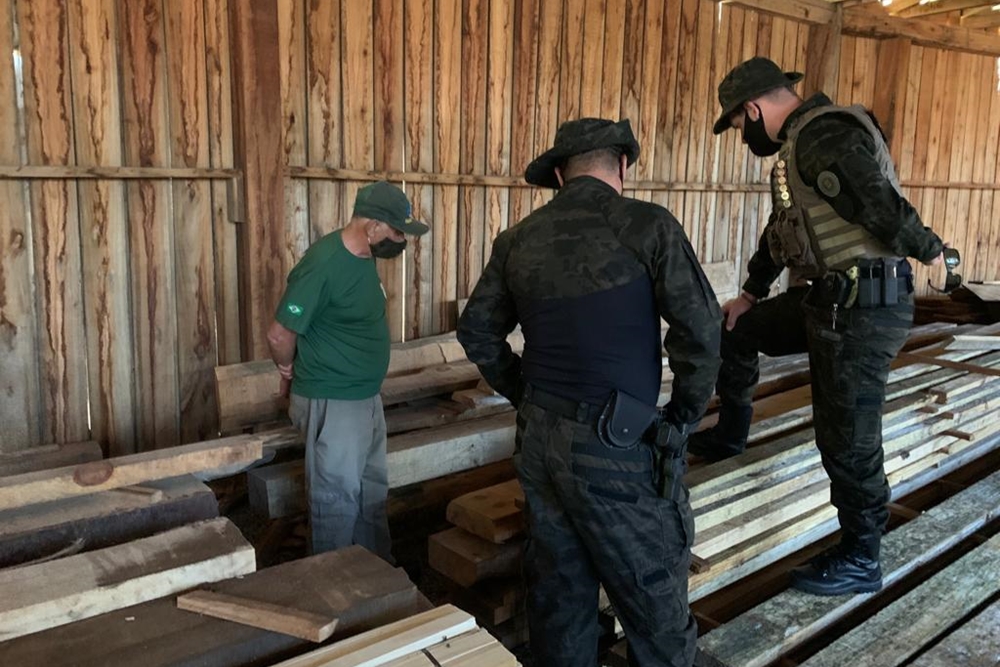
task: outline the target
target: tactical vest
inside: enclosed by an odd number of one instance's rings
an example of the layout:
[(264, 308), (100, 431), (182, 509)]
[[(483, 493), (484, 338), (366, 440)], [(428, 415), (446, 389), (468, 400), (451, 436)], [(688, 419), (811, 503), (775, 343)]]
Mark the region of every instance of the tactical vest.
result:
[[(875, 140), (876, 157), (884, 177), (899, 191), (900, 187), (890, 153), (878, 129), (862, 106), (841, 107), (826, 105), (805, 112), (789, 130), (771, 174), (771, 185), (774, 219), (767, 232), (769, 248), (774, 261), (788, 267), (800, 278), (817, 278), (832, 270), (845, 270), (862, 258), (893, 257), (893, 253), (861, 225), (851, 223), (840, 216), (829, 202), (812, 187), (803, 182), (796, 163), (796, 146), (799, 133), (809, 122), (822, 115), (830, 113), (848, 114), (857, 119)], [(815, 186), (833, 199), (843, 186), (832, 172), (822, 172)]]

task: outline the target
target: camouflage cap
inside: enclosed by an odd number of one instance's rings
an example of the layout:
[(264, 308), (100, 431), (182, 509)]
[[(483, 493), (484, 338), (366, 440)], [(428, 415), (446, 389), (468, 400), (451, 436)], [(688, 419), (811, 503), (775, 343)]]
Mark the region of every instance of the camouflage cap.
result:
[(566, 158), (600, 148), (620, 147), (627, 158), (628, 165), (632, 165), (638, 157), (640, 148), (627, 119), (616, 122), (610, 120), (594, 118), (584, 118), (563, 123), (557, 130), (553, 147), (533, 160), (525, 170), (525, 180), (530, 184), (551, 188), (560, 188), (554, 170)]
[(730, 116), (741, 107), (743, 103), (756, 98), (772, 89), (788, 86), (797, 82), (803, 78), (803, 74), (796, 72), (783, 72), (775, 62), (763, 57), (754, 57), (733, 68), (720, 83), (718, 89), (718, 98), (723, 111), (713, 126), (714, 135), (720, 134), (731, 127)]

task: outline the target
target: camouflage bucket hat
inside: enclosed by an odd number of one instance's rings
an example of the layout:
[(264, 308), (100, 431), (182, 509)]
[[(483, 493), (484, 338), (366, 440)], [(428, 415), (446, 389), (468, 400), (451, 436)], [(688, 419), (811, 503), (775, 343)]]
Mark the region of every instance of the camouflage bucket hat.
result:
[(803, 74), (798, 72), (782, 72), (778, 65), (769, 59), (761, 57), (756, 57), (742, 63), (731, 70), (718, 86), (718, 96), (722, 111), (713, 128), (714, 134), (718, 135), (731, 127), (730, 115), (739, 109), (743, 103), (756, 98), (773, 89), (791, 85), (803, 79)]
[(554, 170), (566, 158), (593, 150), (617, 146), (622, 149), (627, 158), (627, 164), (631, 166), (636, 160), (639, 154), (639, 145), (632, 131), (629, 120), (614, 121), (594, 118), (584, 118), (563, 123), (557, 130), (553, 147), (533, 160), (525, 170), (525, 180), (531, 184), (556, 189), (560, 187)]

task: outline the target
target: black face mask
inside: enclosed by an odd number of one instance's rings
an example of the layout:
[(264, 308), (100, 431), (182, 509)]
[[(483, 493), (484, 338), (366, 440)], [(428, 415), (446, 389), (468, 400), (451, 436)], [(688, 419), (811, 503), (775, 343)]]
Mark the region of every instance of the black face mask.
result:
[(771, 140), (766, 131), (763, 116), (758, 106), (758, 119), (754, 121), (750, 119), (749, 114), (745, 115), (743, 126), (743, 138), (751, 152), (758, 157), (767, 157), (776, 154), (782, 145)]
[(404, 251), (407, 245), (406, 239), (400, 241), (396, 241), (386, 238), (374, 244), (369, 245), (372, 255), (377, 258), (388, 259), (396, 257)]

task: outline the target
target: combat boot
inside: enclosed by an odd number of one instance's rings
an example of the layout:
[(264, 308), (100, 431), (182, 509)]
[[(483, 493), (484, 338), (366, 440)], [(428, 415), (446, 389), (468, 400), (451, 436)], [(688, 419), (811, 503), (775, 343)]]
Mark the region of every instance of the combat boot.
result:
[(866, 593), (878, 591), (882, 588), (882, 573), (877, 555), (860, 543), (850, 540), (845, 541), (814, 558), (806, 565), (792, 571), (791, 587), (810, 594), (831, 596), (855, 593)]
[(720, 461), (742, 453), (746, 447), (753, 411), (752, 405), (732, 405), (722, 404), (719, 413), (719, 420), (716, 426), (695, 433), (690, 436), (688, 442), (688, 452), (713, 462)]

